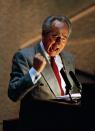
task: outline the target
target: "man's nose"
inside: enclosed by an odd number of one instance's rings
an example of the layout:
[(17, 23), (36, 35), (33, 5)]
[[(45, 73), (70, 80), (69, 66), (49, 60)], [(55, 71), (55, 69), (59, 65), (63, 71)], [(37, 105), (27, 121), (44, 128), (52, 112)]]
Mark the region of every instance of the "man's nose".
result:
[(62, 37), (57, 37), (56, 40), (56, 42), (60, 42), (61, 38)]

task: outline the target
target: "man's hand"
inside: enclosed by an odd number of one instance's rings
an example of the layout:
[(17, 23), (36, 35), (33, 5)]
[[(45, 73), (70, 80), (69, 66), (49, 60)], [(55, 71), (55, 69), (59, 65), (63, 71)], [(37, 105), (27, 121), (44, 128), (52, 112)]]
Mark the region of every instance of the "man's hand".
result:
[(37, 53), (34, 58), (33, 61), (33, 66), (36, 70), (37, 71), (40, 73), (42, 72), (46, 65), (46, 61), (44, 57), (39, 53)]

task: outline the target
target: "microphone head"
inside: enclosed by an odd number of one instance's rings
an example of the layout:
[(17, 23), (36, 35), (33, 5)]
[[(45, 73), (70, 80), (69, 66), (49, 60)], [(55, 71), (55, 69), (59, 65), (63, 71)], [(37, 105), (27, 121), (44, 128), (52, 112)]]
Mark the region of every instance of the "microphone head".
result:
[(82, 89), (82, 85), (81, 85), (73, 71), (70, 71), (69, 73), (72, 79), (75, 83), (78, 88), (81, 89)]
[(66, 84), (66, 89), (68, 93), (71, 89), (71, 84), (67, 76), (65, 70), (64, 72), (63, 67), (60, 72)]

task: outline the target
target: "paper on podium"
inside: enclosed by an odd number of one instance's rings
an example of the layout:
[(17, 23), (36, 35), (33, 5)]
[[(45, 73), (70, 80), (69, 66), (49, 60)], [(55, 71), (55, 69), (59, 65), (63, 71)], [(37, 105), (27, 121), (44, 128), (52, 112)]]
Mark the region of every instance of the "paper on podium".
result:
[[(62, 96), (58, 96), (57, 99), (60, 100), (67, 101), (67, 102), (71, 101), (72, 98), (72, 100), (77, 101), (81, 99), (81, 94), (79, 93), (74, 93), (72, 94), (68, 95), (70, 94)], [(71, 95), (71, 98), (70, 97)]]

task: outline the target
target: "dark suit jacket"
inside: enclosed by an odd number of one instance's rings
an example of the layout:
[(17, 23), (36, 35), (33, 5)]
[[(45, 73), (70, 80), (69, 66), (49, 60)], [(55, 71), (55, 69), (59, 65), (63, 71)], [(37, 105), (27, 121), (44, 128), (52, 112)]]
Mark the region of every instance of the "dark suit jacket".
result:
[[(60, 89), (57, 81), (52, 69), (50, 65), (47, 60), (47, 64), (45, 68), (42, 73), (42, 76), (38, 82), (34, 85), (31, 79), (29, 74), (29, 70), (32, 66), (33, 59), (36, 53), (40, 52), (44, 57), (45, 57), (44, 53), (41, 48), (40, 44), (36, 44), (31, 47), (20, 50), (14, 55), (12, 63), (12, 71), (10, 75), (10, 79), (8, 92), (8, 96), (14, 101), (16, 101), (23, 98), (28, 94), (29, 94), (32, 100), (32, 98), (35, 99), (54, 99), (61, 94), (59, 89)], [(74, 83), (69, 74), (69, 71), (71, 71), (75, 72), (74, 59), (74, 57), (69, 53), (65, 52), (61, 52), (61, 54), (60, 54), (64, 67), (65, 70), (68, 78), (70, 82), (72, 87), (70, 88), (72, 89), (71, 92), (75, 92), (77, 88), (76, 88)]]

